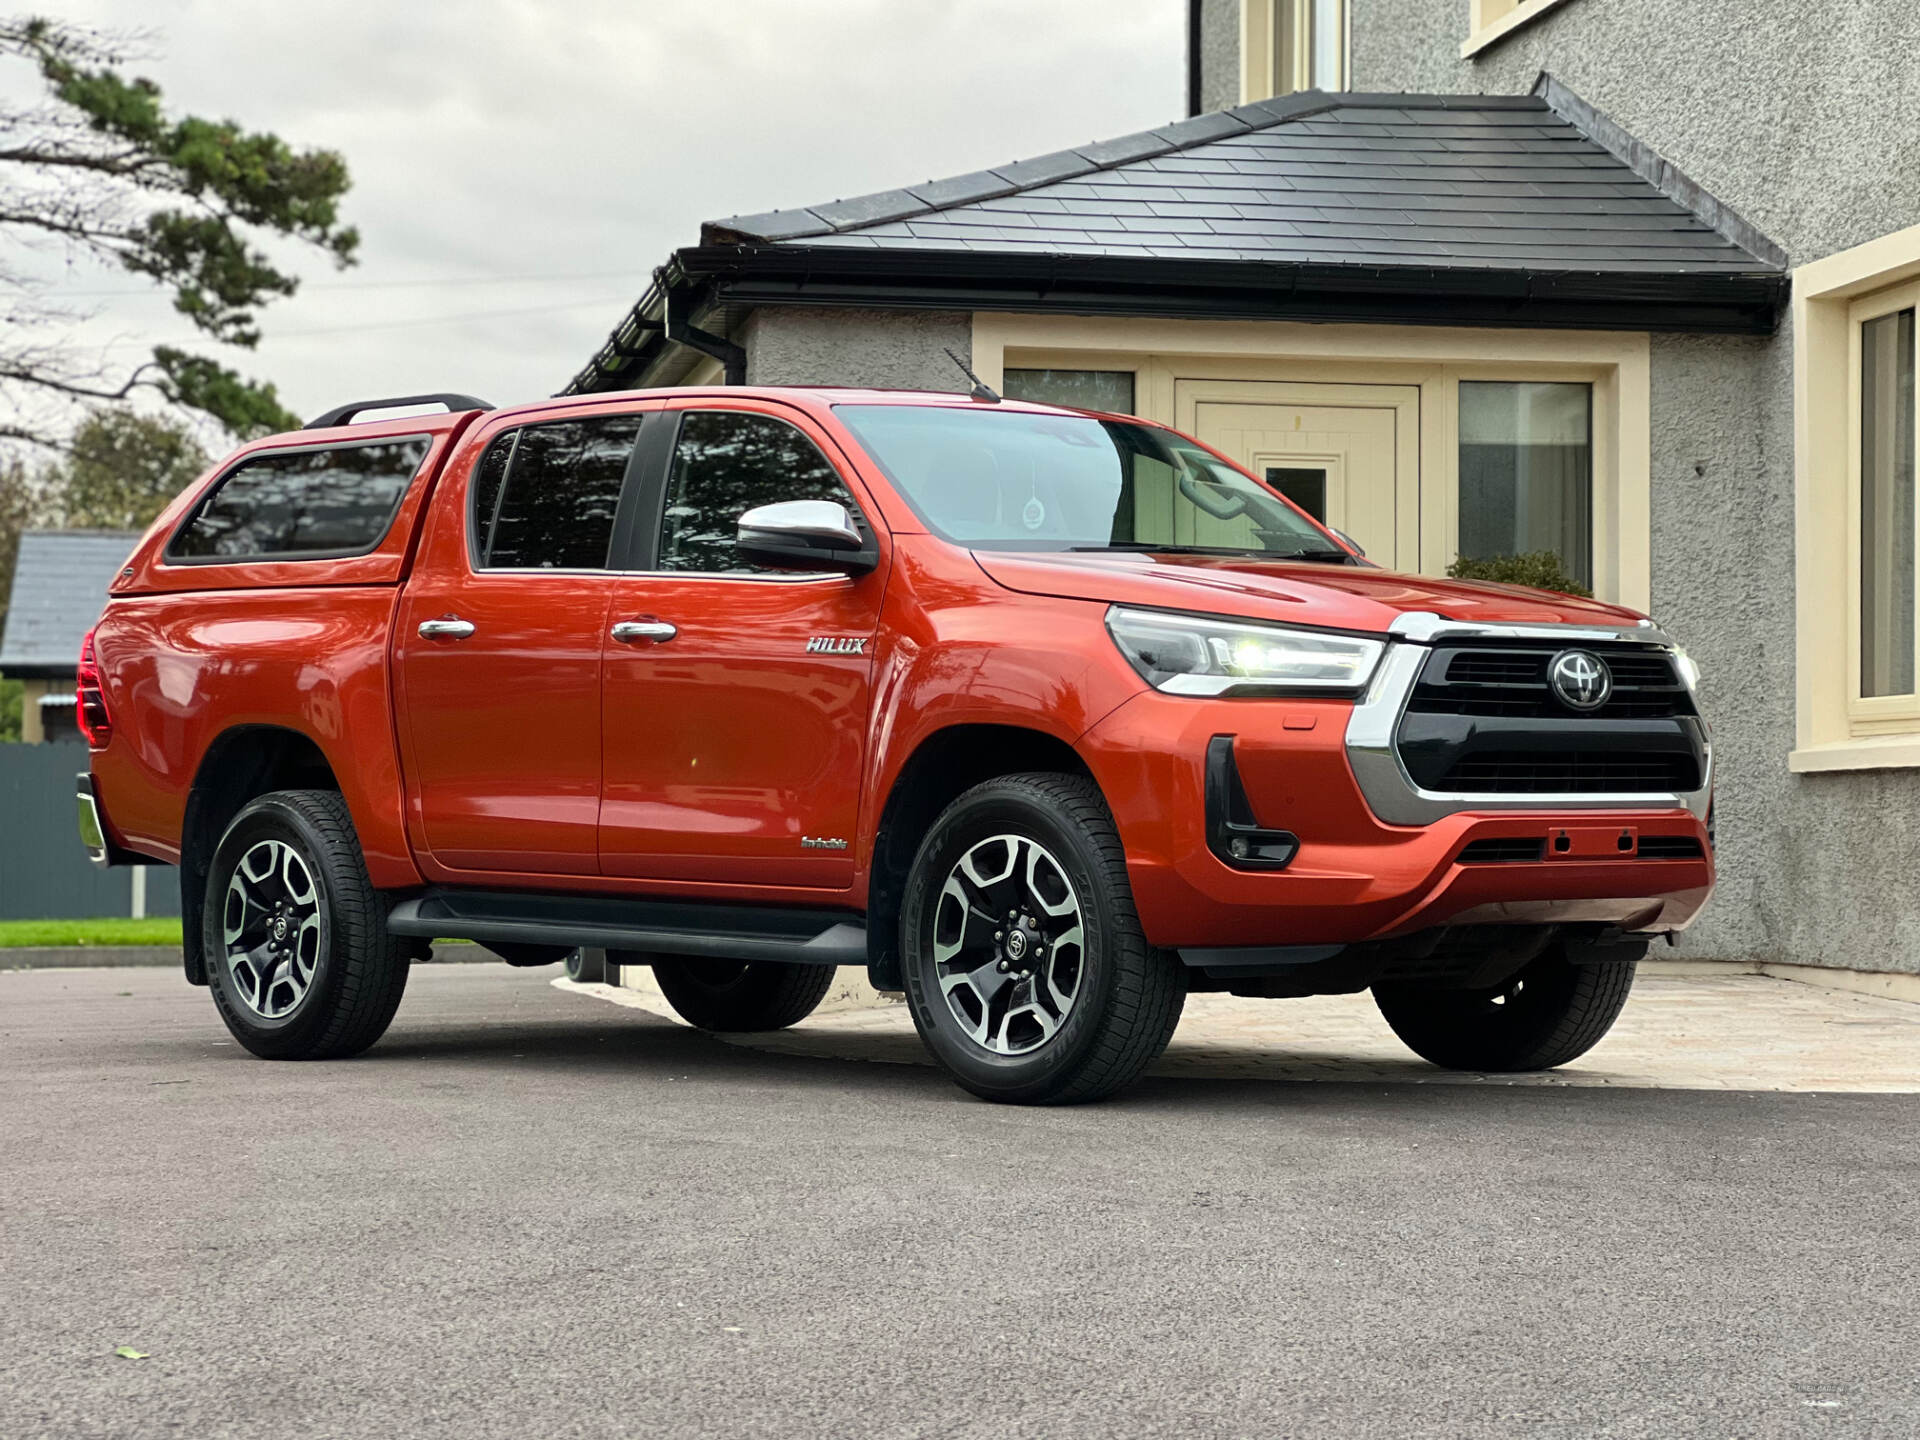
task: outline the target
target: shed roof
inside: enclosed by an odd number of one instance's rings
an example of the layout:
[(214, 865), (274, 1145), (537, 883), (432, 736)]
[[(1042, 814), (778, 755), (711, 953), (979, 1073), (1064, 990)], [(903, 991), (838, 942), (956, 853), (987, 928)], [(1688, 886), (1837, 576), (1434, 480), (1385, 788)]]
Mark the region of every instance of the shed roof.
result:
[(131, 531), (27, 531), (21, 536), (4, 630), (0, 637), (0, 672), (15, 678), (73, 675), (84, 634), (96, 623), (105, 604), (109, 586), (140, 537)]

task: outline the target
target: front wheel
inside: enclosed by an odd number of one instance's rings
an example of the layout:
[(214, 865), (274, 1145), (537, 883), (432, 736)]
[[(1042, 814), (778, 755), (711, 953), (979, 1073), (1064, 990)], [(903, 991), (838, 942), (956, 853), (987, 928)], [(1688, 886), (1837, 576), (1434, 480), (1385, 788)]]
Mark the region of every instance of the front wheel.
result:
[(924, 1043), (963, 1087), (984, 1098), (1015, 1103), (1067, 1103), (1101, 1098), (1131, 1083), (1164, 1050), (1184, 1005), (1185, 975), (1176, 957), (1147, 944), (1135, 911), (1119, 836), (1099, 790), (1084, 777), (1030, 773), (991, 780), (963, 794), (940, 816), (922, 844), (908, 877), (900, 926), (908, 1005)]
[(1407, 985), (1375, 985), (1374, 994), (1378, 1009), (1399, 1038), (1418, 1055), (1436, 1065), (1454, 1070), (1510, 1073), (1550, 1069), (1567, 1063), (1587, 1052), (1605, 1036), (1625, 1005), (1637, 968), (1632, 961), (1574, 965), (1556, 945), (1497, 986), (1479, 990), (1446, 990)]
[(277, 791), (254, 800), (234, 819), (214, 852), (204, 910), (202, 942), (210, 988), (219, 1013), (234, 1037), (253, 1054), (269, 1059), (324, 1059), (355, 1055), (373, 1045), (389, 1026), (406, 986), (413, 943), (388, 934), (381, 898), (371, 885), (347, 806), (335, 791)]

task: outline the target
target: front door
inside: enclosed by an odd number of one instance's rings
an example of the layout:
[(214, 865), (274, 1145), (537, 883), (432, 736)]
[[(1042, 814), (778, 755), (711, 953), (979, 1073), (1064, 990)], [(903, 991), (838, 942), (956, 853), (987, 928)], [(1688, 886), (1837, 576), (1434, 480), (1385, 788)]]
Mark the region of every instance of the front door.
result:
[(870, 526), (827, 453), (831, 442), (809, 433), (795, 415), (742, 400), (733, 407), (685, 409), (652, 513), (659, 518), (640, 560), (644, 574), (623, 576), (616, 585), (604, 650), (604, 769), (599, 855), (603, 874), (703, 883), (845, 889), (851, 884), (875, 636), (885, 581), (883, 570), (857, 577), (761, 572), (743, 562), (733, 548), (738, 518), (746, 509), (787, 499), (831, 499)]
[(398, 609), (395, 648), (398, 699), (414, 818), (426, 851), (447, 871), (595, 875), (601, 756), (600, 664), (614, 577), (607, 568), (615, 521), (642, 416), (625, 413), (529, 425), (494, 436), (469, 474), (449, 473), (436, 499), (418, 563)]
[(1374, 561), (1388, 568), (1414, 570), (1419, 568), (1418, 386), (1182, 380), (1175, 386), (1180, 428), (1225, 454), (1322, 521), (1354, 538)]

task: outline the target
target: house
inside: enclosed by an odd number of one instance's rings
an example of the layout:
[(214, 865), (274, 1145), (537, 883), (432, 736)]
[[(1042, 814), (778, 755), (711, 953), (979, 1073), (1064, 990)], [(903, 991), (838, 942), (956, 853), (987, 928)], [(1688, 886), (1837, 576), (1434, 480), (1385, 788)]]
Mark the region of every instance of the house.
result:
[(0, 632), (0, 676), (24, 682), (21, 740), (29, 743), (80, 739), (75, 716), (75, 678), (82, 639), (98, 619), (106, 601), (107, 588), (140, 537), (131, 531), (25, 531), (20, 540), (4, 627)]
[(1647, 610), (1691, 647), (1715, 730), (1721, 891), (1682, 953), (1873, 970), (1920, 971), (1920, 610), (1916, 604), (1915, 318), (1920, 294), (1920, 68), (1920, 7), (1796, 0), (1189, 0), (1189, 116), (1154, 130), (877, 195), (713, 221), (676, 254), (569, 388), (576, 393), (695, 381), (966, 387), (946, 349), (1007, 394), (1136, 412), (1199, 434), (1349, 532), (1384, 564), (1438, 574), (1459, 558), (1548, 549), (1600, 596)]

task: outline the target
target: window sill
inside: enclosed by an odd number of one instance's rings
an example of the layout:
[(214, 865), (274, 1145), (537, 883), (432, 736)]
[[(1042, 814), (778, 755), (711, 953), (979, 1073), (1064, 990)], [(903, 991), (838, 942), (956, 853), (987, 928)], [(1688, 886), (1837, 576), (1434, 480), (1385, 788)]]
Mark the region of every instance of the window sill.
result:
[(1797, 748), (1789, 754), (1789, 768), (1792, 773), (1815, 773), (1880, 769), (1912, 768), (1920, 769), (1920, 733), (1858, 739)]
[(1567, 0), (1522, 0), (1521, 4), (1495, 21), (1470, 35), (1460, 48), (1461, 58), (1471, 58), (1537, 18), (1561, 6)]

